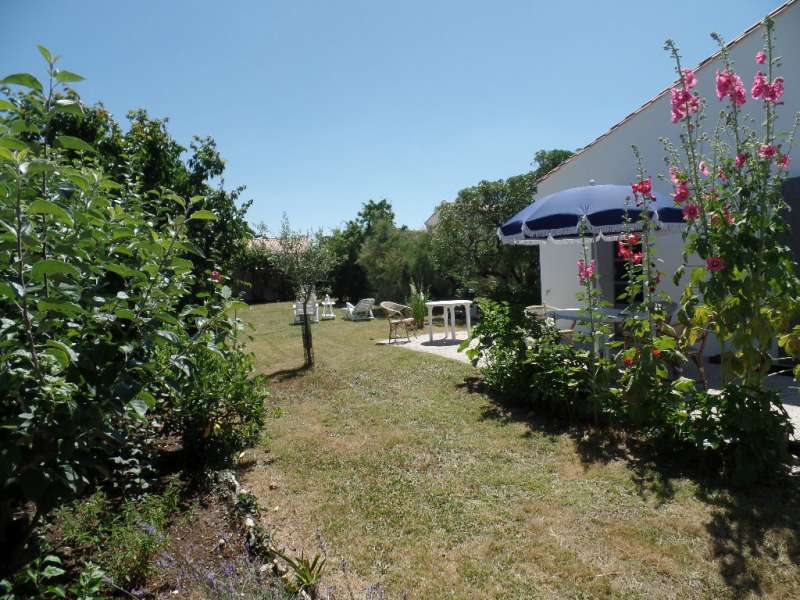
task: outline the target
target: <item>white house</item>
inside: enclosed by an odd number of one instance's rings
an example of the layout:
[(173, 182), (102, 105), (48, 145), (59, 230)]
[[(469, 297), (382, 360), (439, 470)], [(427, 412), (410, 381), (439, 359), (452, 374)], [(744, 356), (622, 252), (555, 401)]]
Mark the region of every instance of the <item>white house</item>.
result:
[[(631, 146), (636, 145), (640, 151), (646, 169), (653, 177), (654, 188), (663, 192), (671, 191), (655, 177), (665, 171), (664, 160), (665, 152), (660, 138), (668, 137), (678, 146), (680, 127), (670, 122), (670, 95), (668, 87), (541, 179), (538, 183), (537, 197), (541, 197), (569, 188), (588, 185), (592, 179), (598, 184), (629, 184), (637, 178)], [(800, 111), (800, 1), (791, 0), (773, 11), (776, 55), (782, 57), (781, 73), (786, 77), (784, 103), (780, 110), (779, 128), (786, 130), (791, 127), (795, 112)], [(576, 295), (579, 285), (575, 267), (582, 246), (544, 244), (540, 246), (542, 302), (556, 307), (571, 307), (576, 305)], [(729, 43), (728, 51), (749, 92), (749, 85), (759, 65), (754, 63), (754, 55), (763, 47), (762, 26), (759, 22)], [(658, 238), (657, 254), (664, 262), (659, 267), (666, 275), (661, 288), (677, 300), (684, 286), (673, 285), (672, 275), (681, 263), (682, 238), (677, 234)], [(709, 101), (708, 122), (712, 128), (716, 105), (714, 77), (716, 69), (723, 69), (718, 52), (705, 60), (696, 68), (698, 84), (696, 90)], [(599, 275), (605, 298), (614, 303), (615, 263), (615, 249), (612, 242), (600, 242), (597, 254)], [(797, 255), (800, 232), (800, 210), (796, 210), (789, 218), (795, 221), (793, 246)], [(800, 179), (787, 182), (787, 189), (793, 197), (800, 198)], [(789, 178), (800, 176), (800, 157), (792, 163)], [(744, 107), (746, 111), (760, 111), (761, 102), (751, 100)]]

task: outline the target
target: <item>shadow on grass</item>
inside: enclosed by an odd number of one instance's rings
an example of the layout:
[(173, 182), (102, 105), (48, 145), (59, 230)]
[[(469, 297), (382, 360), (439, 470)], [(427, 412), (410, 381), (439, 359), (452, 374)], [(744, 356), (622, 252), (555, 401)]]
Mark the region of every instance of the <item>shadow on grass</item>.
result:
[(561, 420), (542, 416), (521, 402), (510, 400), (488, 390), (479, 377), (469, 377), (458, 387), (487, 397), (490, 404), (485, 407), (482, 417), (503, 423), (522, 422), (528, 425), (527, 435), (570, 436), (583, 465), (623, 462), (631, 472), (639, 494), (644, 498), (664, 504), (674, 500), (676, 493), (675, 481), (688, 478), (696, 485), (695, 497), (712, 508), (712, 515), (705, 527), (711, 539), (711, 550), (721, 576), (735, 598), (765, 594), (765, 575), (757, 566), (764, 558), (776, 565), (787, 560), (796, 568), (800, 568), (800, 476), (787, 476), (781, 480), (744, 489), (735, 487), (719, 474), (718, 466), (669, 447), (659, 446), (653, 442), (624, 431), (587, 425), (570, 425)]
[(311, 370), (305, 364), (294, 368), (280, 370), (266, 374), (269, 380), (278, 382), (282, 382), (296, 378)]

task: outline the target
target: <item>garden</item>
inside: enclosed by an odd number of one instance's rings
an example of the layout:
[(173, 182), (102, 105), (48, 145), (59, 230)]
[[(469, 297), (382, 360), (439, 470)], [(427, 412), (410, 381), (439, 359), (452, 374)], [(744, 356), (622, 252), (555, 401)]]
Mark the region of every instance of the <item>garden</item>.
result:
[[(768, 18), (749, 91), (717, 35), (723, 67), (715, 73), (716, 98), (699, 97), (696, 72), (684, 66), (675, 43), (666, 41), (677, 78), (670, 92), (671, 120), (681, 143), (664, 142), (668, 183), (683, 220), (684, 265), (673, 276), (689, 279), (677, 306), (660, 288), (653, 179), (632, 147), (633, 182), (616, 252), (625, 267), (627, 313), (613, 332), (603, 320), (597, 270), (585, 221), (578, 237), (583, 253), (575, 268), (585, 325), (567, 339), (540, 305), (538, 247), (501, 245), (496, 228), (528, 204), (540, 178), (572, 155), (567, 150), (538, 151), (531, 172), (466, 188), (438, 211), (439, 225), (427, 232), (398, 227), (388, 200), (369, 200), (355, 218), (331, 232), (296, 232), (286, 218), (276, 235), (248, 223), (244, 188), (226, 189), (220, 183), (227, 166), (211, 137), (194, 137), (187, 150), (170, 135), (167, 121), (133, 109), (124, 128), (101, 104), (86, 105), (76, 90), (83, 77), (62, 67), (63, 60), (41, 45), (42, 73), (15, 73), (0, 80), (0, 392), (0, 482), (0, 598), (198, 598), (731, 597), (800, 595), (800, 514), (797, 437), (779, 395), (764, 382), (800, 354), (800, 284), (790, 249), (782, 188), (798, 121), (779, 129), (784, 82)], [(324, 292), (344, 302), (370, 297), (407, 302), (415, 327), (424, 324), (426, 299), (457, 296), (475, 299), (480, 320), (460, 349), (472, 364), (384, 345), (385, 319), (311, 321), (309, 309)], [(708, 335), (719, 341), (721, 382), (715, 390), (687, 375), (690, 349)], [(764, 122), (757, 126), (741, 113), (745, 103), (758, 102)]]

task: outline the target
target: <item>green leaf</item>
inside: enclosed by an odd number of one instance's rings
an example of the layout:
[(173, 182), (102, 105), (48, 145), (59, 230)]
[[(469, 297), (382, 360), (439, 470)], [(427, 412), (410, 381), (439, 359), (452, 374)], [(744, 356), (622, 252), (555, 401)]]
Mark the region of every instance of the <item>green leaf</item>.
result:
[(165, 339), (174, 344), (178, 344), (179, 340), (178, 336), (173, 332), (165, 330), (156, 330), (156, 335)]
[(124, 278), (138, 276), (141, 274), (137, 271), (126, 266), (118, 263), (105, 263), (104, 265), (107, 270), (116, 274)]
[(119, 308), (114, 311), (114, 313), (117, 318), (128, 320), (135, 320), (136, 316), (134, 312), (127, 308)]
[(217, 220), (216, 214), (215, 216), (213, 212), (204, 209), (193, 212), (189, 219), (196, 220), (200, 220), (213, 221)]
[(47, 48), (42, 45), (37, 45), (37, 47), (44, 60), (50, 64), (54, 63), (54, 58), (51, 52)]
[(7, 148), (0, 147), (0, 159), (6, 160), (8, 161), (12, 161), (14, 160), (14, 156), (11, 152), (10, 150), (6, 149)]
[(173, 316), (165, 312), (161, 311), (155, 313), (154, 317), (163, 322), (167, 324), (174, 325), (179, 325), (179, 321)]
[(28, 149), (27, 144), (15, 138), (7, 137), (0, 137), (0, 147), (7, 148), (13, 150), (24, 150)]
[(42, 576), (45, 578), (51, 578), (59, 576), (65, 573), (64, 569), (50, 565), (46, 567), (42, 572)]
[(142, 399), (137, 397), (132, 400), (128, 403), (128, 407), (132, 409), (138, 417), (144, 418), (147, 412), (148, 408), (146, 402)]
[(64, 112), (78, 116), (83, 116), (83, 110), (79, 102), (69, 99), (60, 99), (56, 101), (55, 109), (60, 112)]
[(55, 75), (56, 79), (60, 82), (76, 82), (81, 81), (85, 79), (84, 77), (75, 73), (65, 70), (58, 70)]
[(64, 135), (56, 137), (56, 144), (63, 148), (83, 152), (89, 152), (94, 153), (95, 149), (89, 144), (80, 138)]
[(0, 84), (9, 84), (20, 85), (32, 89), (41, 93), (43, 91), (43, 87), (36, 77), (27, 73), (16, 73), (8, 76), (1, 80), (0, 79)]
[(42, 259), (35, 263), (32, 270), (32, 278), (35, 280), (41, 280), (44, 275), (54, 275), (59, 274), (68, 275), (76, 277), (80, 277), (80, 271), (74, 266), (62, 261), (51, 259)]
[(16, 106), (12, 103), (6, 100), (0, 99), (0, 110), (7, 111), (16, 111), (18, 110)]
[(29, 207), (30, 214), (44, 214), (52, 216), (58, 221), (67, 225), (72, 226), (74, 222), (72, 218), (66, 210), (53, 202), (41, 199), (36, 199)]
[(61, 363), (64, 368), (68, 367), (71, 362), (77, 362), (78, 356), (72, 348), (62, 342), (55, 340), (48, 340), (45, 352), (55, 357)]
[(46, 299), (42, 299), (37, 302), (37, 307), (39, 311), (45, 312), (50, 311), (65, 315), (65, 316), (72, 317), (82, 314), (84, 310), (79, 304), (72, 302), (55, 301)]

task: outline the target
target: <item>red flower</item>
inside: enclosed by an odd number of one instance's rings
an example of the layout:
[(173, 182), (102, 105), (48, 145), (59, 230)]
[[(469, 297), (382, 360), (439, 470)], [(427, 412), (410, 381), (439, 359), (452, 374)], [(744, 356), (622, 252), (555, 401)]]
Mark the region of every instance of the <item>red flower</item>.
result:
[(684, 219), (688, 221), (692, 221), (696, 219), (700, 214), (700, 210), (699, 205), (692, 203), (685, 205), (683, 209), (683, 215)]
[(636, 194), (636, 193), (640, 194), (646, 198), (652, 198), (652, 191), (651, 178), (649, 177), (641, 180), (637, 183), (631, 184), (632, 191)]
[(633, 254), (631, 258), (635, 265), (636, 264), (640, 264), (642, 259), (642, 254), (641, 252), (637, 252)]
[(653, 357), (658, 358), (661, 356), (661, 352), (658, 348), (654, 348), (653, 347), (652, 352)]
[(628, 367), (632, 366), (632, 365), (634, 361), (634, 357), (632, 356), (627, 356), (627, 355), (623, 357), (623, 360), (624, 364)]
[(212, 280), (216, 282), (220, 282), (222, 278), (222, 274), (219, 271), (215, 270), (213, 271), (212, 271), (210, 276)]
[(724, 259), (717, 257), (708, 257), (706, 260), (706, 267), (708, 271), (715, 272), (722, 270), (725, 266), (725, 262)]

